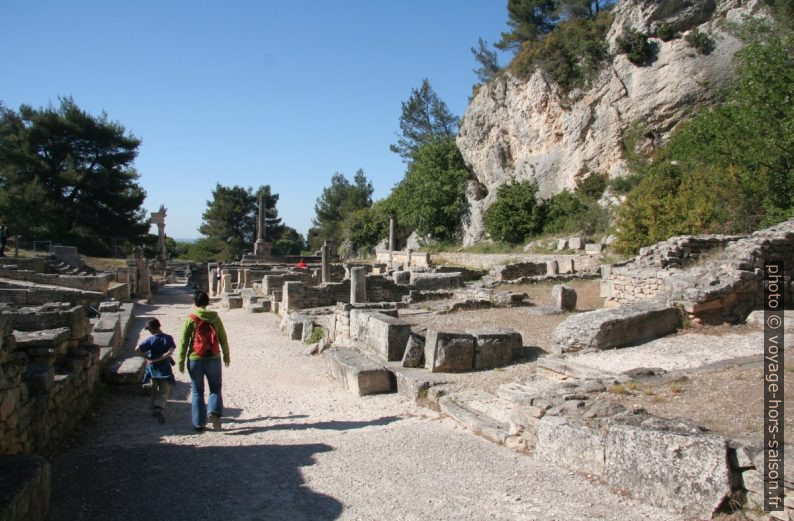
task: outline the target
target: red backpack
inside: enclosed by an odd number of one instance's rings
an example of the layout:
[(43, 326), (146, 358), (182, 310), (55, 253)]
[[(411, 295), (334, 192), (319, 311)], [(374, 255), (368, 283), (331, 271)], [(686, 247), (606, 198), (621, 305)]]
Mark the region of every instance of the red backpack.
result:
[(220, 351), (220, 346), (215, 328), (211, 323), (200, 319), (197, 315), (191, 313), (190, 318), (195, 324), (194, 339), (192, 349), (195, 354), (202, 358), (214, 356), (218, 355)]

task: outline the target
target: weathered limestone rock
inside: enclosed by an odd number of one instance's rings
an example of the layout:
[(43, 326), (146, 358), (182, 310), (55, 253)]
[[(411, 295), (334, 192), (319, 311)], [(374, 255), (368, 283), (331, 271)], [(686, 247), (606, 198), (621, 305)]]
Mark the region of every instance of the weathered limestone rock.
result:
[(540, 419), (537, 434), (537, 444), (535, 450), (535, 457), (567, 468), (571, 470), (601, 475), (605, 472), (605, 438), (604, 434), (573, 419), (559, 416), (544, 416)]
[(423, 362), (425, 341), (423, 337), (415, 334), (410, 334), (402, 360), (402, 367), (413, 368), (418, 368), (423, 367)]
[(143, 373), (145, 366), (145, 359), (141, 357), (132, 357), (115, 361), (107, 366), (103, 374), (104, 381), (111, 385), (123, 385), (130, 384), (137, 385), (142, 381)]
[(727, 456), (728, 448), (725, 438), (711, 434), (684, 434), (663, 430), (656, 430), (627, 425), (612, 425), (606, 437), (604, 475), (610, 485), (631, 491), (633, 495), (658, 506), (681, 512), (697, 518), (709, 518), (731, 492), (731, 475)]
[(398, 361), (402, 360), (411, 331), (411, 326), (407, 322), (379, 313), (371, 313), (367, 322), (367, 332), (366, 336), (369, 347), (379, 356), (387, 361)]
[(589, 255), (597, 255), (601, 254), (604, 248), (604, 245), (600, 243), (594, 243), (592, 244), (586, 244), (584, 250)]
[(342, 387), (359, 396), (392, 392), (391, 374), (381, 365), (370, 358), (354, 350), (340, 348), (326, 351), (322, 355), (325, 360), (330, 374)]
[(557, 261), (555, 260), (550, 260), (546, 262), (546, 268), (547, 266), (546, 273), (548, 275), (555, 275), (559, 274), (559, 266)]
[(586, 349), (604, 349), (621, 346), (666, 335), (675, 332), (681, 321), (680, 313), (677, 308), (658, 303), (648, 302), (615, 309), (602, 309), (573, 315), (561, 323), (554, 331), (554, 341), (561, 346), (563, 352), (571, 352)]
[(401, 285), (405, 285), (410, 284), (411, 273), (407, 271), (395, 271), (393, 274), (393, 279), (395, 283)]
[(475, 338), (471, 334), (438, 331), (433, 329), (427, 329), (424, 354), (425, 360), (425, 367), (433, 372), (459, 372), (471, 370), (474, 362)]
[(639, 68), (619, 53), (586, 90), (572, 100), (560, 94), (557, 86), (547, 81), (539, 70), (526, 81), (507, 73), (483, 86), (472, 100), (461, 123), (457, 144), (465, 161), (476, 177), (467, 187), (466, 196), (470, 205), (470, 218), (464, 226), (464, 245), (472, 245), (485, 237), (484, 214), (495, 199), (498, 187), (510, 180), (538, 182), (538, 197), (546, 198), (566, 188), (573, 189), (585, 172), (605, 172), (611, 177), (626, 172), (626, 156), (622, 142), (633, 122), (642, 121), (644, 130), (653, 142), (664, 142), (678, 121), (685, 120), (699, 107), (713, 102), (717, 93), (708, 86), (725, 84), (733, 75), (732, 57), (742, 44), (719, 23), (724, 19), (735, 21), (759, 8), (756, 1), (740, 3), (729, 0), (710, 2), (692, 2), (690, 10), (670, 9), (670, 2), (618, 2), (614, 11), (614, 20), (608, 36), (612, 53), (625, 26), (649, 33), (664, 23), (671, 23), (681, 32), (696, 28), (711, 35), (717, 45), (708, 56), (695, 52), (681, 37), (669, 41), (653, 40), (659, 46), (655, 61)]
[(362, 267), (353, 267), (350, 271), (350, 279), (351, 283), (350, 288), (350, 303), (354, 304), (359, 303), (363, 303), (367, 301), (366, 278), (366, 268)]
[(479, 370), (500, 367), (510, 364), (514, 351), (522, 346), (522, 339), (520, 333), (508, 328), (489, 331), (482, 331), (472, 332), (475, 336), (475, 351), (473, 368)]
[(420, 290), (433, 290), (459, 287), (463, 287), (464, 283), (462, 272), (433, 273), (417, 272), (410, 272), (410, 273), (410, 284)]
[(226, 293), (222, 293), (222, 306), (228, 309), (237, 309), (242, 308), (243, 304), (243, 299), (240, 295), (236, 294)]
[(107, 301), (105, 302), (101, 302), (98, 309), (100, 313), (104, 314), (105, 313), (116, 313), (120, 311), (120, 301)]
[(577, 297), (576, 290), (565, 285), (555, 285), (552, 289), (552, 307), (557, 310), (564, 311), (574, 311), (576, 307)]
[(575, 250), (581, 250), (585, 249), (586, 241), (584, 237), (577, 236), (575, 237), (570, 237), (568, 240), (568, 248)]

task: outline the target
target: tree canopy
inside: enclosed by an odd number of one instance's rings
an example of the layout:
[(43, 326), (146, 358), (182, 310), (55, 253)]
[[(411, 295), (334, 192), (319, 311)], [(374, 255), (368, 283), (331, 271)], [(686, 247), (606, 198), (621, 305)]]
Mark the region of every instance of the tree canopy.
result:
[(480, 65), (477, 69), (473, 69), (480, 82), (486, 83), (492, 80), (500, 71), (497, 54), (495, 51), (488, 49), (487, 42), (480, 37), (478, 41), (478, 47), (472, 47), (471, 51), (477, 61)]
[(422, 145), (434, 140), (455, 136), (458, 128), (458, 118), (450, 113), (446, 105), (438, 96), (431, 86), (428, 80), (424, 79), (419, 89), (412, 89), (409, 99), (401, 104), (402, 110), (399, 123), (400, 133), (397, 144), (390, 145), (390, 150), (400, 155), (408, 163), (415, 153)]
[(259, 195), (263, 196), (266, 210), (266, 242), (278, 243), (286, 229), (281, 223), (276, 207), (279, 198), (278, 194), (272, 193), (269, 185), (260, 186), (255, 193), (251, 187), (246, 188), (238, 186), (227, 187), (218, 183), (212, 193), (212, 200), (207, 201), (207, 208), (202, 216), (203, 221), (198, 231), (207, 238), (198, 247), (209, 252), (214, 252), (219, 260), (234, 260), (240, 255), (252, 250), (256, 235)]
[(16, 112), (0, 105), (0, 219), (8, 225), (11, 232), (32, 239), (50, 240), (78, 246), (84, 252), (97, 255), (121, 253), (142, 240), (149, 228), (143, 204), (145, 192), (137, 181), (139, 176), (133, 165), (141, 142), (120, 124), (109, 120), (107, 115), (93, 116), (79, 108), (72, 98), (62, 98), (59, 105), (36, 109), (24, 104)]
[(315, 205), (315, 216), (313, 220), (313, 227), (309, 232), (309, 241), (312, 249), (318, 249), (323, 242), (329, 239), (339, 244), (344, 240), (349, 221), (358, 210), (372, 207), (372, 200), (373, 186), (367, 179), (363, 171), (359, 169), (354, 176), (352, 184), (341, 172), (333, 173), (330, 186), (324, 188)]

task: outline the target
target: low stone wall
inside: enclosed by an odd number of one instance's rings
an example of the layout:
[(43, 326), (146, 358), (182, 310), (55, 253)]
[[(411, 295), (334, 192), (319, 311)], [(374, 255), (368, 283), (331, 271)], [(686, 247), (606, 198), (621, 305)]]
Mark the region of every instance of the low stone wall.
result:
[(19, 269), (32, 271), (40, 273), (44, 273), (47, 265), (47, 257), (11, 257), (7, 256), (7, 257), (0, 258), (0, 266), (8, 267), (6, 269)]
[[(645, 250), (630, 263), (604, 270), (605, 286), (603, 290), (608, 296), (607, 305), (616, 306), (641, 300), (654, 300), (681, 306), (695, 322), (717, 323), (742, 321), (751, 310), (763, 308), (763, 269), (765, 261), (784, 260), (785, 273), (781, 273), (781, 283), (786, 288), (787, 307), (794, 305), (794, 297), (791, 290), (794, 267), (790, 261), (794, 256), (794, 218), (740, 239), (730, 236), (675, 237)], [(695, 259), (705, 251), (714, 250), (725, 244), (724, 250), (704, 260), (703, 265), (682, 269), (687, 266), (687, 259)]]
[(572, 260), (576, 270), (582, 270), (599, 266), (598, 257), (587, 255), (541, 254), (520, 253), (512, 254), (481, 254), (446, 252), (443, 253), (431, 254), (431, 260), (433, 264), (447, 264), (458, 265), (473, 268), (490, 270), (495, 267), (516, 263), (524, 263), (528, 262), (539, 263), (555, 260), (559, 262), (561, 274), (569, 271), (564, 268), (569, 265)]
[(528, 277), (546, 275), (548, 271), (547, 262), (521, 262), (506, 265), (505, 267), (496, 267), (497, 275), (500, 280), (514, 280), (523, 277)]
[[(405, 269), (417, 267), (418, 268), (425, 268), (431, 266), (430, 258), (430, 254), (425, 252), (418, 252), (401, 250), (401, 251), (392, 251), (392, 263), (398, 265), (402, 265)], [(376, 262), (381, 263), (389, 263), (389, 251), (376, 251)]]
[(102, 293), (84, 291), (53, 286), (42, 286), (31, 283), (4, 280), (0, 280), (0, 302), (18, 306), (36, 306), (54, 302), (67, 302), (73, 305), (90, 306), (96, 307), (103, 297)]
[(52, 304), (38, 309), (14, 309), (4, 308), (0, 317), (0, 372), (6, 377), (0, 384), (0, 453), (13, 454), (39, 452), (45, 453), (63, 442), (90, 405), (92, 392), (99, 378), (99, 348), (94, 345), (89, 321), (82, 307)]
[[(307, 285), (300, 281), (288, 281), (284, 283), (281, 300), (283, 311), (288, 312), (302, 309), (335, 305), (340, 302), (345, 303), (350, 302), (350, 279), (346, 279), (340, 282), (335, 282), (312, 286)], [(381, 275), (366, 275), (366, 301), (371, 302), (393, 302), (400, 301), (404, 295), (409, 293), (411, 288), (403, 285), (398, 285), (392, 280)]]
[(94, 291), (106, 296), (110, 282), (115, 279), (115, 275), (110, 273), (94, 275), (77, 275), (45, 274), (27, 270), (15, 269), (6, 269), (0, 268), (0, 278), (25, 281), (47, 285), (51, 285), (87, 291)]
[(602, 287), (601, 296), (607, 298), (606, 306), (617, 306), (651, 298), (657, 294), (669, 278), (696, 263), (706, 255), (742, 238), (741, 236), (714, 235), (703, 235), (699, 236), (677, 236), (640, 250), (639, 254), (629, 261), (612, 266), (602, 267)]

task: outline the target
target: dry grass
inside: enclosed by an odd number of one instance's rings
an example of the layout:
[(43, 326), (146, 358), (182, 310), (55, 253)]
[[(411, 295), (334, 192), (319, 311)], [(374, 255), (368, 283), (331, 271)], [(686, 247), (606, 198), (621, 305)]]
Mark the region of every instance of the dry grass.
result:
[(114, 271), (119, 268), (126, 266), (126, 259), (81, 256), (86, 266), (100, 272), (109, 271)]
[[(577, 279), (565, 282), (568, 287), (575, 289), (577, 293), (577, 303), (576, 310), (581, 311), (598, 309), (603, 307), (604, 300), (600, 295), (600, 283), (598, 279)], [(500, 292), (513, 292), (526, 293), (530, 301), (538, 305), (551, 305), (551, 292), (553, 286), (562, 283), (558, 281), (546, 281), (533, 284), (509, 285), (496, 286), (495, 291)]]

